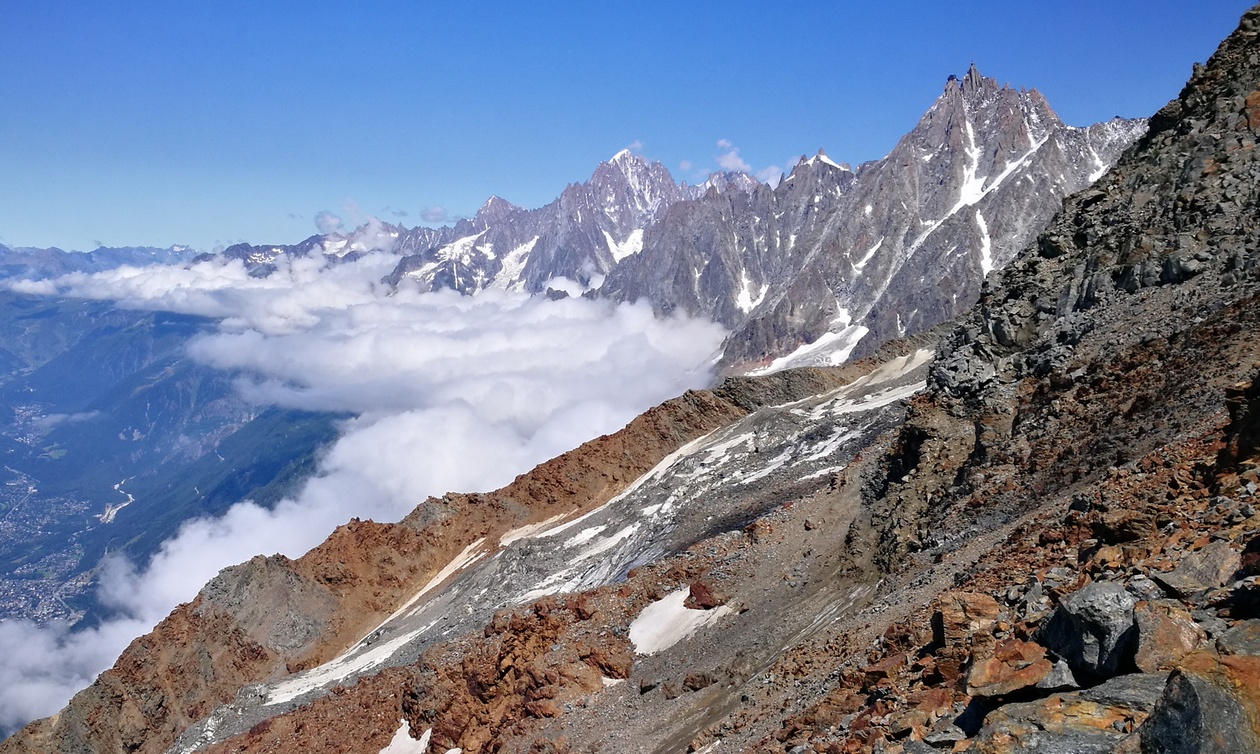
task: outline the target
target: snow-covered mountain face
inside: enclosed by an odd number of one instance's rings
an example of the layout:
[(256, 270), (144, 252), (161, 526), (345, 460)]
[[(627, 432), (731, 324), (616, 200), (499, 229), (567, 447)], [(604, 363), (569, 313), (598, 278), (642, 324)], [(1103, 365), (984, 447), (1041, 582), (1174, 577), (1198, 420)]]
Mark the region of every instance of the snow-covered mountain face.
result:
[(1065, 197), (1096, 180), (1145, 129), (1145, 122), (1119, 119), (1085, 128), (1064, 126), (1037, 91), (1017, 91), (982, 76), (973, 67), (962, 80), (951, 77), (940, 97), (886, 158), (851, 171), (822, 154), (799, 163), (780, 185), (747, 193), (713, 192), (694, 202), (675, 205), (645, 235), (644, 252), (611, 272), (600, 293), (618, 299), (651, 298), (661, 310), (679, 307), (711, 317), (734, 330), (725, 348), (726, 365), (754, 365), (787, 355), (775, 365), (839, 363), (856, 347), (864, 351), (889, 338), (924, 330), (956, 315), (976, 300), (985, 274), (1009, 261), (1047, 223)]
[(1146, 121), (1117, 119), (1080, 129), (1063, 124), (1038, 92), (1012, 89), (980, 75), (973, 66), (963, 78), (950, 77), (941, 96), (886, 158), (852, 169), (820, 153), (802, 161), (774, 188), (742, 173), (716, 173), (701, 186), (678, 185), (665, 167), (626, 150), (598, 166), (588, 182), (570, 184), (553, 203), (530, 211), (493, 196), (473, 217), (442, 228), (402, 228), (375, 221), (347, 235), (314, 236), (293, 247), (236, 246), (226, 251), (265, 274), (280, 253), (348, 258), (379, 249), (402, 256), (386, 283), (428, 290), (450, 288), (470, 295), (488, 287), (545, 294), (558, 277), (578, 282), (590, 295), (618, 301), (650, 300), (660, 314), (679, 310), (718, 321), (733, 332), (725, 347), (724, 366), (738, 370), (839, 363), (890, 338), (925, 330), (962, 312), (978, 298), (985, 274), (1005, 264), (1044, 227), (1066, 196), (1096, 180), (1145, 129)]
[(400, 249), (406, 254), (388, 280), (392, 285), (418, 285), (423, 291), (449, 287), (469, 294), (488, 287), (542, 293), (553, 278), (568, 278), (586, 285), (598, 280), (622, 260), (641, 251), (644, 229), (655, 223), (662, 208), (685, 199), (689, 188), (677, 184), (665, 167), (624, 150), (597, 167), (589, 182), (569, 185), (555, 201), (539, 209), (526, 210), (493, 196), (472, 218), (442, 229), (417, 228), (400, 239)]

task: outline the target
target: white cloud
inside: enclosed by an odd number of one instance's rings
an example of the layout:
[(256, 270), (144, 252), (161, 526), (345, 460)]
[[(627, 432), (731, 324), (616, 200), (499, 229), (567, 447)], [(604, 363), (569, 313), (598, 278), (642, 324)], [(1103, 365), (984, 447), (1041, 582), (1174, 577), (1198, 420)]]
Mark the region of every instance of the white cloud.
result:
[(119, 559), (104, 570), (101, 598), (122, 616), (89, 631), (71, 632), (61, 625), (39, 629), (25, 622), (0, 623), (0, 652), (16, 660), (0, 665), (0, 727), (53, 712), (111, 662), (128, 641), (157, 622), (222, 568), (262, 552), (299, 556), (352, 516), (396, 521), (431, 494), (497, 489), (531, 467), (599, 434), (615, 431), (647, 407), (710, 380), (708, 368), (725, 332), (713, 323), (685, 318), (655, 319), (648, 305), (617, 305), (577, 298), (555, 301), (492, 290), (475, 296), (383, 290), (378, 282), (397, 258), (374, 252), (351, 263), (331, 265), (320, 259), (280, 259), (275, 275), (252, 279), (240, 263), (203, 263), (187, 267), (120, 268), (95, 275), (74, 274), (54, 281), (13, 283), (11, 287), (28, 292), (116, 300), (127, 306), (170, 310), (219, 318), (218, 329), (189, 343), (190, 357), (219, 368), (241, 372), (240, 389), (250, 398), (271, 404), (356, 413), (300, 492), (270, 510), (242, 501), (220, 518), (188, 521), (149, 563), (137, 567)]
[(638, 152), (642, 150), (645, 145), (641, 140), (635, 139), (631, 143), (627, 145), (627, 148), (633, 151)]
[(717, 146), (724, 151), (718, 155), (717, 160), (718, 164), (723, 170), (748, 173), (752, 173), (752, 167), (739, 156), (739, 149), (732, 144), (729, 140), (721, 139), (717, 142)]
[(73, 633), (63, 622), (40, 627), (26, 621), (0, 621), (0, 655), (6, 659), (0, 666), (0, 681), (5, 685), (0, 690), (0, 731), (11, 731), (31, 720), (58, 710), (73, 693), (89, 684), (100, 671), (111, 664), (121, 649), (133, 638), (148, 629), (152, 621), (122, 618), (110, 621), (99, 627)]
[(420, 213), (420, 217), (424, 222), (433, 223), (438, 223), (447, 222), (450, 218), (449, 211), (439, 205), (423, 208)]
[(342, 219), (334, 213), (326, 210), (322, 210), (316, 214), (314, 220), (317, 228), (320, 234), (326, 235), (340, 231), (343, 225)]
[(759, 180), (773, 187), (778, 185), (783, 176), (784, 170), (776, 165), (772, 165), (757, 171), (756, 176)]

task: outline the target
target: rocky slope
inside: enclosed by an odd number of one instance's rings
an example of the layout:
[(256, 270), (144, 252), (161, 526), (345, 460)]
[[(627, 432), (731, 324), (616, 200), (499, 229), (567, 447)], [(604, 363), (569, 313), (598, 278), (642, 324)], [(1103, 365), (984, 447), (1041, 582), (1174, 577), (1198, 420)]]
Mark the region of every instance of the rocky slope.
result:
[(534, 470), (502, 490), (484, 495), (454, 495), (428, 501), (402, 522), (390, 525), (356, 521), (337, 531), (329, 541), (295, 562), (282, 557), (256, 560), (223, 573), (193, 602), (178, 609), (151, 634), (134, 642), (115, 666), (72, 702), (68, 710), (52, 720), (36, 723), (4, 745), (15, 750), (163, 751), (184, 728), (235, 697), (243, 685), (277, 678), (324, 663), (350, 647), (432, 579), (435, 587), (451, 574), (443, 571), (463, 552), (504, 537), (521, 526), (582, 513), (601, 504), (694, 437), (728, 423), (763, 403), (790, 401), (843, 382), (850, 371), (831, 373), (793, 373), (758, 383), (734, 381), (715, 392), (690, 393), (642, 415), (616, 435), (599, 438)]
[(56, 718), (31, 724), (0, 751), (207, 751), (722, 752), (1183, 752), (1260, 750), (1259, 456), (1260, 364), (1260, 243), (1260, 11), (1256, 8), (1100, 183), (1068, 200), (1047, 231), (983, 287), (979, 302), (936, 342), (926, 335), (839, 370), (790, 371), (729, 381), (716, 391), (690, 393), (492, 493), (430, 500), (399, 525), (353, 522), (302, 560), (260, 559), (227, 571), (145, 638)]

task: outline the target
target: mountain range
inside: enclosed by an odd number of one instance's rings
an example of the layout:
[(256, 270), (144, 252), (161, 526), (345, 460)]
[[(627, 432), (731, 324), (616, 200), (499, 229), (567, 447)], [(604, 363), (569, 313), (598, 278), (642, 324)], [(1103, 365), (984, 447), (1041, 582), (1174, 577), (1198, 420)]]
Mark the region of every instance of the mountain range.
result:
[(280, 254), (352, 258), (372, 250), (387, 250), (402, 257), (386, 282), (427, 291), (447, 288), (470, 294), (488, 287), (559, 295), (558, 277), (578, 282), (587, 296), (619, 301), (649, 300), (660, 314), (676, 311), (709, 318), (733, 330), (724, 348), (724, 366), (748, 371), (784, 357), (779, 365), (838, 364), (850, 353), (867, 353), (887, 339), (923, 331), (964, 311), (977, 300), (984, 275), (1008, 262), (1049, 221), (1063, 198), (1095, 181), (1146, 128), (1144, 119), (1117, 119), (1083, 128), (1064, 125), (1037, 90), (1016, 90), (983, 76), (972, 66), (963, 78), (949, 77), (939, 98), (885, 158), (852, 169), (820, 153), (801, 160), (773, 187), (742, 173), (716, 173), (698, 187), (676, 183), (666, 168), (625, 149), (598, 166), (587, 182), (570, 184), (553, 203), (530, 211), (493, 196), (472, 217), (442, 228), (406, 228), (373, 221), (349, 234), (314, 236), (294, 246), (233, 245), (222, 253), (266, 275)]

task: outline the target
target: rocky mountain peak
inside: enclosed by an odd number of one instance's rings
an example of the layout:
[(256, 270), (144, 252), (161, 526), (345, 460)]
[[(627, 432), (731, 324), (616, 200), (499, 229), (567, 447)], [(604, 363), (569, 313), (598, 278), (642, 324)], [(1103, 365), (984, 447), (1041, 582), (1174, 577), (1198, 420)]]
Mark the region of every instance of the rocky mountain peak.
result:
[(514, 212), (521, 211), (522, 208), (495, 195), (491, 195), (487, 200), (478, 210), (475, 215), (475, 220), (480, 223), (489, 223), (503, 220), (508, 215)]
[(986, 89), (990, 89), (997, 85), (993, 79), (984, 78), (979, 72), (974, 62), (972, 62), (967, 72), (961, 80), (959, 85), (964, 94), (973, 95)]
[(707, 179), (692, 192), (692, 198), (698, 198), (710, 190), (720, 193), (733, 187), (745, 193), (750, 192), (761, 183), (755, 178), (743, 172), (737, 171), (718, 171), (710, 174)]
[[(968, 330), (976, 336), (943, 361), (937, 375), (949, 389), (968, 393), (994, 377), (1052, 370), (1071, 357), (1076, 343), (1104, 317), (1109, 304), (1120, 305), (1134, 297), (1169, 296), (1170, 287), (1208, 274), (1219, 275), (1225, 287), (1243, 282), (1260, 263), (1255, 207), (1260, 206), (1260, 159), (1255, 152), (1260, 129), (1260, 41), (1256, 32), (1260, 9), (1246, 13), (1238, 30), (1224, 41), (1205, 66), (1198, 66), (1182, 92), (1151, 119), (1149, 130), (1092, 189), (1074, 196), (1040, 237), (1037, 244), (1001, 274), (973, 314)], [(1095, 128), (1112, 129), (1123, 126), (1114, 121)], [(1138, 335), (1125, 332), (1122, 342)]]
[(848, 172), (852, 172), (851, 166), (847, 163), (838, 163), (830, 159), (823, 148), (819, 148), (817, 154), (812, 157), (806, 158), (803, 155), (796, 165), (810, 167), (817, 164)]
[[(962, 78), (952, 77), (945, 91), (887, 157), (854, 171), (821, 150), (796, 162), (789, 174), (772, 188), (743, 173), (716, 173), (696, 187), (677, 184), (666, 167), (625, 148), (598, 165), (587, 182), (569, 184), (555, 202), (531, 212), (508, 212), (501, 218), (458, 225), (440, 232), (416, 231), (398, 243), (406, 255), (387, 280), (396, 285), (404, 276), (418, 281), (422, 290), (449, 285), (470, 293), (488, 285), (541, 293), (557, 275), (582, 281), (606, 274), (598, 295), (615, 300), (650, 299), (662, 313), (678, 309), (713, 319), (736, 331), (727, 345), (726, 365), (743, 365), (777, 357), (820, 340), (844, 346), (826, 358), (840, 358), (867, 332), (872, 343), (925, 329), (958, 314), (978, 296), (982, 276), (1005, 263), (1043, 227), (1064, 196), (1094, 180), (1141, 131), (1133, 121), (1085, 131), (1065, 127), (1036, 90), (1014, 90), (982, 75), (973, 64)], [(922, 296), (922, 280), (945, 281), (933, 297)]]
[(573, 187), (574, 192), (589, 193), (599, 210), (607, 214), (619, 228), (624, 225), (627, 232), (651, 219), (664, 203), (682, 198), (679, 187), (668, 170), (660, 163), (650, 161), (628, 150), (622, 150), (607, 162), (599, 163), (588, 184)]

